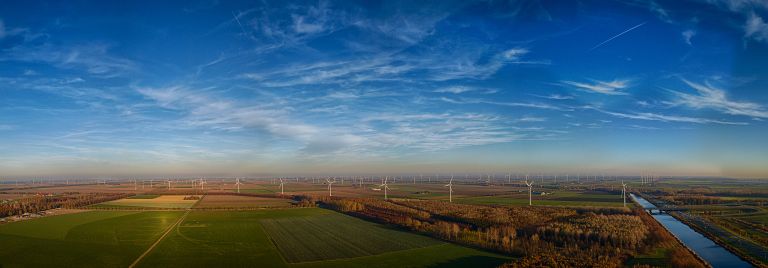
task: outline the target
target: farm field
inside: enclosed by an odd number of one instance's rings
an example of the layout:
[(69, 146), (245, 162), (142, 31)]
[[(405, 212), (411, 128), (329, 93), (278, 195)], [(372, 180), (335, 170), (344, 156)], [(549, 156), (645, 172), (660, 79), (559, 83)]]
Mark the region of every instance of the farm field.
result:
[(127, 199), (154, 199), (160, 197), (160, 195), (148, 194), (138, 194), (140, 195), (136, 195), (126, 198)]
[(185, 195), (164, 195), (151, 198), (126, 198), (102, 203), (90, 206), (96, 208), (167, 208), (177, 209), (180, 208), (190, 208), (199, 200), (184, 200)]
[(168, 211), (158, 212), (154, 211), (138, 212), (114, 211), (88, 211), (86, 212), (48, 217), (0, 225), (0, 267), (126, 267), (151, 244), (180, 216), (183, 212)]
[[(448, 266), (465, 267), (470, 260), (474, 267), (495, 267), (509, 259), (501, 256), (441, 242), (427, 237), (386, 229), (381, 226), (324, 209), (308, 208), (302, 209), (267, 210), (234, 212), (216, 211), (193, 211), (178, 228), (169, 234), (138, 266), (143, 267), (202, 267), (207, 266), (236, 267), (252, 266), (256, 263), (266, 267), (387, 267), (408, 265), (416, 267), (431, 266), (437, 264)], [(362, 245), (355, 241), (370, 242), (365, 239), (377, 239), (377, 241), (396, 240), (397, 245)], [(284, 232), (287, 228), (304, 235), (300, 237), (288, 235)], [(306, 262), (290, 263), (301, 260), (314, 260)], [(328, 228), (338, 228), (341, 230), (322, 230)], [(380, 237), (385, 234), (393, 237)], [(294, 226), (281, 224), (299, 224)]]
[(376, 255), (387, 252), (428, 246), (440, 244), (440, 242), (430, 238), (383, 228), (371, 223), (367, 222), (341, 214), (335, 214), (272, 219), (264, 219), (260, 221), (263, 228), (287, 261), (291, 263)]
[[(45, 186), (45, 185), (37, 187), (29, 191), (52, 193), (78, 192), (83, 193), (96, 193), (94, 192), (103, 193), (132, 193), (136, 192), (132, 183), (130, 184), (109, 184), (105, 185), (99, 184), (73, 185), (55, 185)], [(138, 190), (142, 190), (140, 186)]]
[[(619, 195), (613, 195), (605, 193), (587, 192), (557, 191), (552, 194), (544, 196), (533, 196), (533, 205), (560, 206), (568, 206), (603, 207), (619, 207), (623, 206), (622, 200)], [(527, 194), (518, 193), (513, 195), (491, 196), (475, 196), (455, 198), (455, 202), (467, 204), (484, 205), (528, 205), (528, 198)], [(628, 200), (628, 205), (631, 203)]]
[(28, 194), (10, 193), (3, 193), (1, 194), (0, 195), (0, 200), (13, 200), (28, 196), (33, 196), (32, 194)]
[(291, 206), (291, 200), (282, 198), (270, 198), (246, 196), (226, 195), (206, 195), (193, 207), (198, 208), (210, 209), (217, 208), (226, 208), (224, 209), (233, 208), (283, 208)]
[[(240, 193), (262, 194), (275, 194), (275, 192), (276, 191), (259, 188), (257, 189), (241, 189)], [(234, 192), (236, 192), (236, 190), (231, 191)]]

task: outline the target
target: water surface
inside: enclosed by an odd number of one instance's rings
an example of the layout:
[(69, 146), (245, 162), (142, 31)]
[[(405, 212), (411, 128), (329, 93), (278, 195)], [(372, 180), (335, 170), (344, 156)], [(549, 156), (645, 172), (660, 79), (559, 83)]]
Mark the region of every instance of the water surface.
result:
[[(668, 214), (654, 214), (653, 217), (687, 246), (711, 265), (716, 268), (723, 267), (754, 267), (737, 256), (691, 228)], [(657, 209), (656, 206), (641, 197), (629, 194), (635, 201), (647, 210), (650, 209)]]

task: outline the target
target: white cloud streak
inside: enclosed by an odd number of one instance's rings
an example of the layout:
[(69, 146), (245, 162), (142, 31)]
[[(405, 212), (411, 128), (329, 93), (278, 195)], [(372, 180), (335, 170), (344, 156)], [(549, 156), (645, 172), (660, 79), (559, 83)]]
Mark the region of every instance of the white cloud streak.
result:
[(572, 109), (548, 104), (544, 103), (537, 103), (515, 102), (507, 102), (493, 101), (481, 99), (467, 99), (469, 98), (454, 99), (445, 97), (441, 97), (440, 100), (450, 103), (457, 104), (487, 104), (494, 105), (511, 107), (532, 108), (549, 110), (568, 111), (572, 111)]
[(671, 115), (667, 115), (655, 113), (645, 112), (636, 112), (628, 113), (616, 112), (608, 111), (592, 107), (588, 107), (605, 114), (621, 118), (652, 121), (671, 122), (696, 123), (697, 124), (713, 124), (736, 125), (748, 125), (748, 123), (740, 122), (734, 122), (708, 119), (704, 118), (681, 116)]
[(39, 46), (18, 46), (8, 50), (4, 56), (0, 56), (0, 61), (44, 62), (63, 69), (80, 69), (96, 77), (110, 77), (123, 76), (135, 72), (139, 70), (139, 65), (133, 61), (112, 55), (108, 51), (108, 46), (100, 44), (93, 44), (65, 47), (59, 47), (48, 44), (44, 44)]
[(597, 93), (608, 95), (627, 95), (627, 93), (621, 91), (621, 90), (629, 87), (629, 80), (624, 80), (602, 81), (596, 80), (591, 83), (587, 83), (571, 81), (561, 81), (562, 84), (573, 86), (577, 88), (588, 92)]
[(730, 100), (726, 94), (725, 90), (714, 87), (707, 82), (700, 84), (683, 79), (683, 82), (695, 90), (699, 94), (691, 94), (670, 90), (678, 99), (668, 102), (673, 105), (681, 105), (696, 109), (713, 109), (727, 114), (747, 116), (758, 118), (768, 118), (768, 111), (760, 104), (749, 102), (742, 102)]

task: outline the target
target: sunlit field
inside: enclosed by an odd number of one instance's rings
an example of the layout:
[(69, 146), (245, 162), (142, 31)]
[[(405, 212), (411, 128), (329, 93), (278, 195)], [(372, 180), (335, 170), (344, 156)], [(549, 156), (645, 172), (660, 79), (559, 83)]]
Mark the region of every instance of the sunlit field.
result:
[(0, 266), (7, 267), (75, 267), (79, 266), (98, 267), (127, 267), (170, 226), (181, 216), (183, 212), (138, 212), (116, 211), (92, 211), (49, 217), (0, 225)]
[(291, 209), (241, 212), (193, 212), (145, 259), (140, 263), (139, 267), (174, 267), (222, 265), (227, 267), (261, 265), (272, 267), (295, 266), (318, 267), (358, 267), (362, 266), (387, 267), (404, 265), (421, 266), (437, 263), (460, 267), (472, 259), (479, 266), (493, 266), (507, 261), (506, 257), (448, 244), (428, 238), (391, 229), (322, 209)]
[(185, 195), (163, 195), (159, 196), (155, 195), (145, 195), (140, 198), (127, 198), (93, 205), (92, 208), (166, 208), (176, 209), (181, 208), (190, 208), (199, 200), (185, 200)]

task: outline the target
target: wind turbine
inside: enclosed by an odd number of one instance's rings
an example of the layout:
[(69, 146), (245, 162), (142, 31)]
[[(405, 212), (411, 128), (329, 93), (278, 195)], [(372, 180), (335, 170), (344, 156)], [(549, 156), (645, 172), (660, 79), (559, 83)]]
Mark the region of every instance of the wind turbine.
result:
[(243, 183), (241, 183), (239, 178), (236, 178), (236, 183), (235, 183), (237, 187), (237, 192), (239, 195), (240, 191), (240, 185)]
[(626, 185), (623, 181), (622, 179), (622, 192), (623, 202), (623, 206), (626, 207)]
[(387, 183), (388, 179), (388, 177), (386, 177), (383, 183), (379, 186), (384, 188), (384, 200), (387, 200), (388, 196), (388, 192), (387, 192), (389, 188), (388, 187)]
[(171, 181), (170, 177), (167, 181), (168, 185), (168, 190), (171, 190), (172, 186), (171, 188)]
[(445, 185), (445, 187), (449, 187), (449, 202), (452, 202), (452, 191), (453, 193), (452, 187), (453, 183), (452, 185), (453, 178), (451, 178), (451, 181), (450, 179), (449, 184)]
[(280, 178), (280, 184), (281, 192), (281, 196), (285, 195), (284, 194), (284, 182), (282, 178)]
[(528, 186), (529, 190), (529, 206), (533, 205), (532, 204), (532, 186), (534, 182), (532, 181), (528, 181), (527, 174), (526, 177), (525, 184)]
[(205, 191), (204, 190), (204, 186), (207, 182), (203, 179), (201, 179), (200, 182), (201, 190)]
[(336, 182), (336, 178), (334, 177), (332, 181), (328, 179), (326, 179), (328, 185), (329, 195), (330, 196), (332, 196), (332, 184)]

